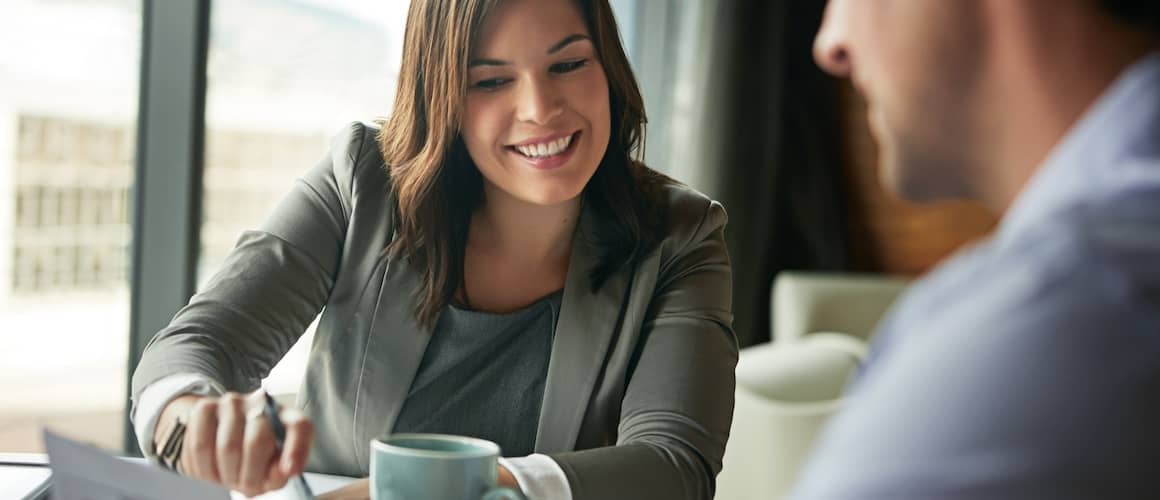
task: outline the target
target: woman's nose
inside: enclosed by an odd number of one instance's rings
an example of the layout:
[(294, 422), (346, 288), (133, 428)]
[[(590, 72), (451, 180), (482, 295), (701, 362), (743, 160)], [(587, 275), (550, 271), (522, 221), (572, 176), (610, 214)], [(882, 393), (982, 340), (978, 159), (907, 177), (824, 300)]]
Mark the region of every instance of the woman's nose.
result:
[(552, 82), (534, 79), (529, 79), (522, 85), (519, 93), (518, 102), (517, 118), (522, 121), (539, 125), (546, 125), (562, 114), (564, 108), (563, 103), (563, 96)]

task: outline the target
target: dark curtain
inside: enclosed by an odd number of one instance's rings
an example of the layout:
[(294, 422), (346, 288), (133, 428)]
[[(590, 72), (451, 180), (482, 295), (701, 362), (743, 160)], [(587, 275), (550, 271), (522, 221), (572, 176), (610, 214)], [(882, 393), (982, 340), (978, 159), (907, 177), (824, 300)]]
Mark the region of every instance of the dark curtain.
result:
[(770, 290), (775, 275), (784, 270), (845, 270), (849, 264), (847, 226), (844, 215), (841, 142), (837, 81), (820, 72), (812, 59), (811, 46), (824, 9), (824, 0), (709, 0), (703, 7), (713, 10), (715, 35), (708, 38), (719, 61), (701, 69), (711, 71), (702, 96), (711, 101), (700, 107), (704, 125), (696, 130), (702, 141), (697, 174), (708, 193), (723, 202), (731, 218), (725, 233), (733, 261), (735, 329), (742, 347), (769, 341), (771, 332)]

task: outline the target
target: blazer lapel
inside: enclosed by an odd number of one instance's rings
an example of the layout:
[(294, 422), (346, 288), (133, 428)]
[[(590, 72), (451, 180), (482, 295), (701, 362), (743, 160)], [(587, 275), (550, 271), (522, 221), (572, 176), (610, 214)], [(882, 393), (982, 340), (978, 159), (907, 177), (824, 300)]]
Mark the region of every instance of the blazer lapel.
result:
[(388, 260), (372, 318), (365, 352), (362, 360), (354, 360), (363, 364), (355, 402), (354, 442), (359, 468), (369, 470), (369, 441), (385, 435), (390, 432), (405, 400), (432, 333), (431, 329), (421, 327), (413, 315), (415, 301), (412, 292), (421, 287), (421, 280), (406, 258)]
[(596, 214), (587, 208), (582, 211), (574, 241), (560, 311), (552, 347), (537, 433), (535, 449), (537, 453), (546, 453), (570, 451), (574, 448), (592, 392), (603, 368), (608, 349), (619, 322), (622, 306), (629, 283), (629, 274), (622, 270), (613, 274), (598, 291), (593, 292), (589, 276), (599, 257), (593, 236), (600, 223)]

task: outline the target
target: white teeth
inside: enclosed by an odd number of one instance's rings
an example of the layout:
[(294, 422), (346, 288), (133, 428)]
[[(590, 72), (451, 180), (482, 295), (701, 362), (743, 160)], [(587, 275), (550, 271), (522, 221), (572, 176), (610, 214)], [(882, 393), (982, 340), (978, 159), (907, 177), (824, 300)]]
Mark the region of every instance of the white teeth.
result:
[(516, 149), (522, 154), (529, 157), (536, 158), (554, 156), (561, 153), (569, 147), (573, 136), (567, 136), (550, 142), (523, 146), (516, 146)]

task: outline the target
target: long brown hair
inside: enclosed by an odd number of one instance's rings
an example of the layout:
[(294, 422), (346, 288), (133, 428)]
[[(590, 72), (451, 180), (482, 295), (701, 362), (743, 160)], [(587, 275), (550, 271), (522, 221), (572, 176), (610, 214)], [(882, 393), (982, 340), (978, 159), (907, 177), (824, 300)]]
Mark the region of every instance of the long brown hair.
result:
[[(396, 235), (386, 251), (391, 258), (408, 257), (422, 275), (422, 287), (417, 292), (416, 316), (420, 323), (429, 327), (442, 309), (451, 301), (464, 280), (463, 266), (468, 226), (473, 212), (482, 203), (482, 177), (470, 158), (458, 132), (467, 88), (467, 68), (472, 45), (485, 18), (501, 0), (412, 0), (408, 15), (394, 109), (379, 133), (379, 143), (392, 180), (391, 184), (396, 203)], [(577, 0), (609, 83), (611, 122), (609, 147), (584, 192), (586, 206), (602, 216), (601, 235), (594, 235), (600, 250), (599, 263), (589, 276), (592, 288), (599, 288), (609, 275), (654, 249), (660, 238), (660, 214), (648, 193), (662, 178), (638, 161), (646, 118), (640, 91), (622, 46), (613, 14), (607, 0)]]

